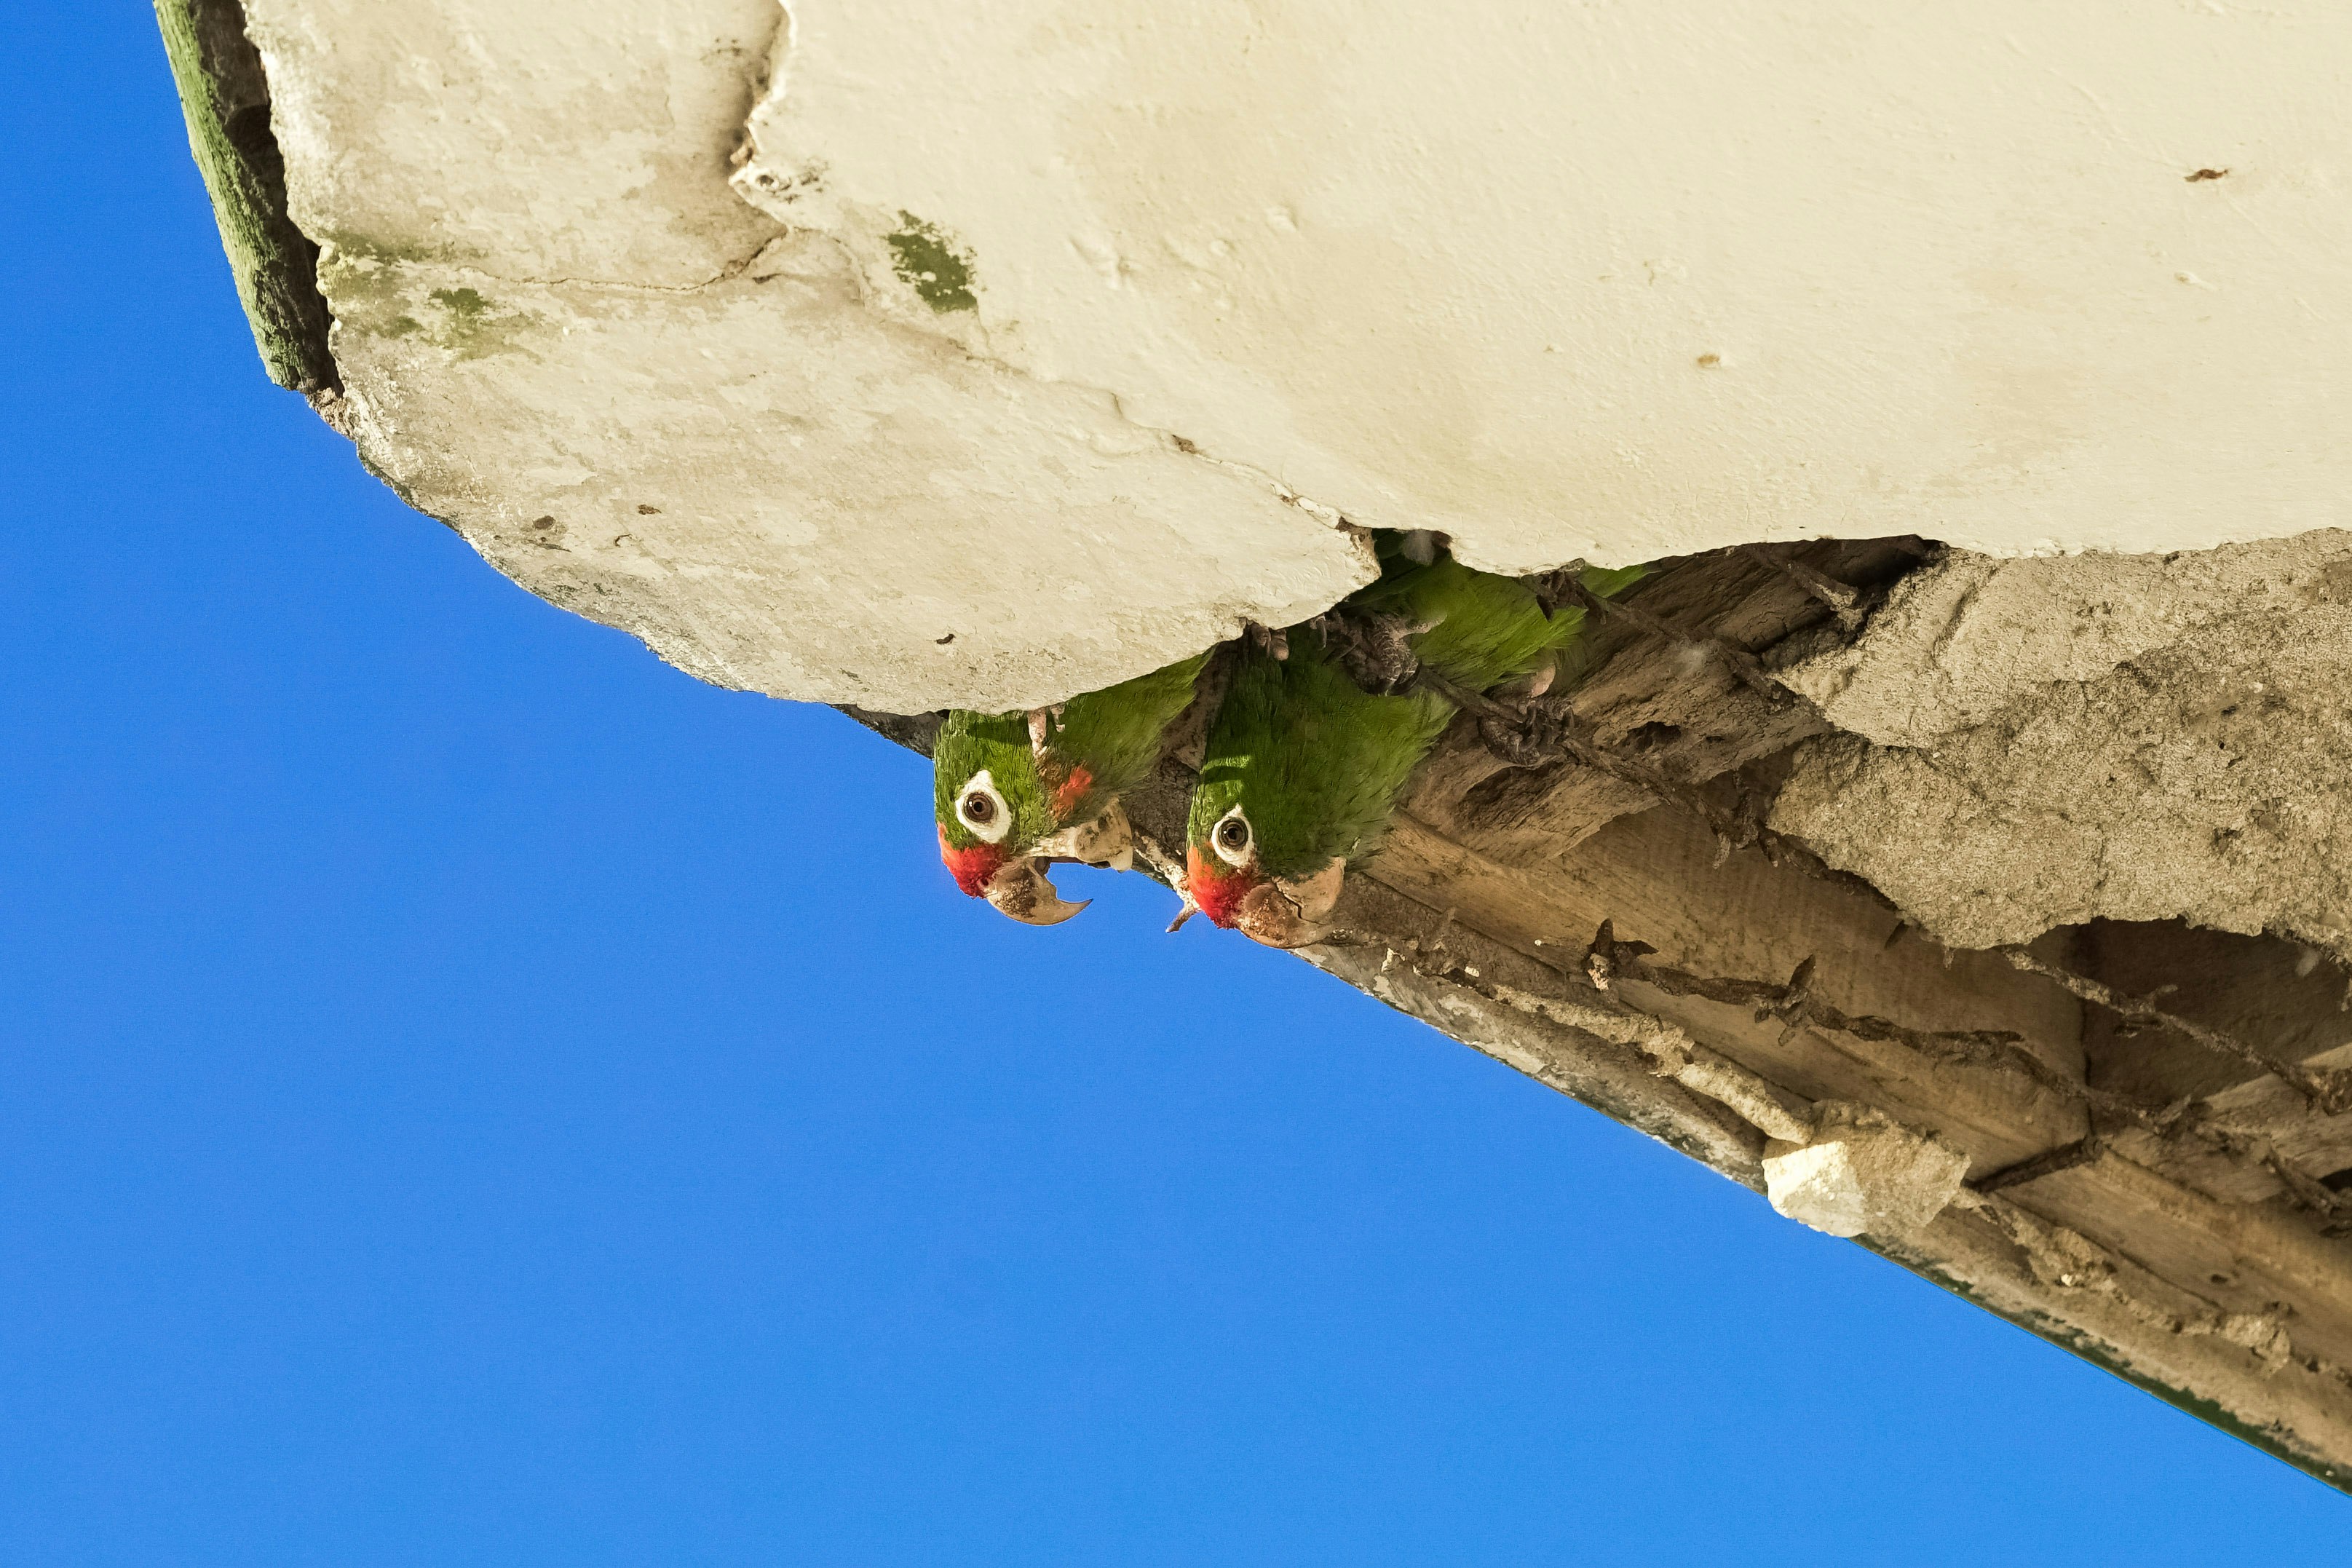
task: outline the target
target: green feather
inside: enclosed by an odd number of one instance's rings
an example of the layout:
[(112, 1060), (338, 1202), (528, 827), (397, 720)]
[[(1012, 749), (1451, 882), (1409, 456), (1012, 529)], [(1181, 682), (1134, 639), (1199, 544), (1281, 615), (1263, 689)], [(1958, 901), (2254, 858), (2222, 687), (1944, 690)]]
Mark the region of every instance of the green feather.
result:
[[(1288, 660), (1248, 648), (1212, 731), (1188, 821), (1189, 842), (1208, 853), (1210, 831), (1237, 804), (1250, 821), (1260, 871), (1288, 881), (1313, 876), (1336, 859), (1358, 862), (1372, 854), (1415, 769), (1453, 718), (1453, 706), (1426, 690), (1387, 696), (1367, 693), (1324, 653), (1318, 635), (1304, 626), (1287, 633)], [(1533, 591), (1517, 580), (1476, 571), (1444, 556), (1418, 566), (1386, 549), (1382, 577), (1350, 597), (1348, 605), (1423, 627), (1407, 640), (1421, 663), (1456, 687), (1481, 693), (1563, 662), (1580, 640), (1584, 612), (1566, 607), (1547, 617)], [(1587, 589), (1602, 596), (1623, 591), (1647, 569), (1584, 572)]]
[[(955, 816), (956, 795), (975, 773), (985, 768), (1014, 816), (1014, 828), (1004, 842), (1015, 855), (1061, 827), (1091, 820), (1121, 794), (1146, 780), (1158, 765), (1162, 734), (1192, 701), (1195, 680), (1207, 658), (1203, 653), (1124, 683), (1070, 700), (1049, 734), (1044, 766), (1033, 748), (1027, 714), (1020, 710), (996, 714), (950, 710), (934, 744), (935, 816), (952, 847), (968, 848), (980, 841)], [(1077, 768), (1085, 769), (1091, 781), (1061, 814), (1054, 810), (1054, 791)]]
[(1245, 650), (1213, 729), (1187, 826), (1190, 842), (1206, 847), (1211, 828), (1235, 805), (1242, 805), (1251, 825), (1260, 868), (1272, 877), (1295, 879), (1314, 874), (1336, 858), (1356, 861), (1372, 853), (1410, 774), (1452, 718), (1452, 706), (1426, 692), (1383, 697), (1365, 692), (1303, 632), (1292, 635), (1286, 661), (1255, 647)]
[[(1564, 606), (1547, 618), (1533, 591), (1520, 581), (1471, 569), (1446, 555), (1428, 564), (1390, 573), (1352, 597), (1350, 604), (1429, 628), (1408, 640), (1419, 660), (1454, 685), (1480, 693), (1535, 672), (1581, 636), (1584, 611)], [(1647, 568), (1635, 567), (1611, 572), (1588, 569), (1582, 575), (1588, 590), (1606, 597), (1638, 581)]]
[(1049, 744), (1053, 752), (1086, 767), (1093, 775), (1095, 790), (1107, 797), (1118, 795), (1146, 781), (1158, 767), (1164, 731), (1191, 704), (1197, 679), (1208, 658), (1204, 653), (1102, 691), (1072, 699), (1066, 706)]
[(1031, 742), (1025, 713), (1017, 710), (1001, 715), (951, 709), (934, 742), (935, 816), (950, 847), (966, 850), (982, 841), (955, 816), (956, 800), (964, 784), (983, 769), (988, 772), (1013, 816), (1013, 828), (1005, 841), (1014, 853), (1055, 831), (1049, 790), (1041, 774)]

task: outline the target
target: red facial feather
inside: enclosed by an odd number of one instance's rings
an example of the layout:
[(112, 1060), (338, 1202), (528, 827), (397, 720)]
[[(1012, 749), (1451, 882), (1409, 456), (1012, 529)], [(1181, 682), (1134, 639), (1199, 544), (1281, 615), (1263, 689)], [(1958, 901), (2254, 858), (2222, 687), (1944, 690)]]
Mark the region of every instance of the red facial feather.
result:
[(1083, 765), (1073, 766), (1067, 778), (1055, 790), (1052, 799), (1052, 807), (1056, 823), (1066, 823), (1081, 799), (1091, 786), (1093, 782), (1090, 771)]
[(1210, 856), (1197, 844), (1189, 847), (1186, 889), (1192, 900), (1213, 923), (1233, 930), (1243, 900), (1261, 880), (1255, 870), (1232, 868)]
[(940, 827), (939, 836), (941, 858), (964, 893), (975, 897), (984, 896), (988, 885), (1008, 858), (1007, 851), (1001, 846), (982, 843), (958, 850), (950, 844), (944, 827)]

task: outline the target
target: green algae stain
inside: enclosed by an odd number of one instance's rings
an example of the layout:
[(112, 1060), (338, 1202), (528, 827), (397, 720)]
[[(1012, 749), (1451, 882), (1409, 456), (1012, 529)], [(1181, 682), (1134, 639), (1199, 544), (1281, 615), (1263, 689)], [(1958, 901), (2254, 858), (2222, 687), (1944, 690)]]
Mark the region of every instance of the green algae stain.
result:
[(267, 76), (259, 54), (246, 35), (242, 8), (231, 0), (156, 0), (155, 10), (166, 57), (179, 92), (194, 159), (205, 182), (236, 289), (267, 372), (278, 384), (310, 394), (336, 389), (341, 380), (329, 348), (330, 317), (317, 283), (318, 249), (288, 216), (284, 163), (271, 127)]
[(333, 302), (341, 331), (429, 345), (461, 362), (522, 351), (529, 333), (544, 324), (540, 317), (491, 298), (471, 286), (436, 287), (416, 296), (423, 280), (414, 275), (424, 265), (386, 258), (391, 252), (363, 241), (348, 245), (339, 239), (320, 265), (320, 280)]
[(902, 210), (900, 228), (886, 237), (893, 253), (894, 269), (934, 311), (942, 314), (960, 310), (977, 311), (977, 300), (973, 291), (971, 261), (940, 228)]
[(456, 289), (434, 289), (427, 296), (435, 302), (442, 305), (456, 318), (469, 324), (477, 324), (487, 319), (490, 311), (489, 302), (476, 289), (460, 288)]
[(442, 319), (428, 339), (461, 360), (476, 359), (514, 349), (516, 337), (531, 320), (526, 313), (501, 313), (494, 303), (472, 287), (431, 289), (426, 298), (442, 311)]

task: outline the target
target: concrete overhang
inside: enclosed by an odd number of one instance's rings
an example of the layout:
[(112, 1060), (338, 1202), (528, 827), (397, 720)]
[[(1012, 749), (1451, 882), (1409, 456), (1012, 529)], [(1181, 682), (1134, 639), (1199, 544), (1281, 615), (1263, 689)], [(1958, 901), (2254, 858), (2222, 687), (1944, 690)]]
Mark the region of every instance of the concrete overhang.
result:
[[(1314, 0), (1173, 5), (997, 0), (982, 7), (762, 0), (158, 0), (193, 134), (263, 355), (404, 495), (521, 584), (717, 683), (856, 707), (894, 739), (925, 745), (938, 708), (1048, 703), (1330, 605), (1371, 573), (1365, 529), (1435, 530), (1488, 570), (1662, 561), (1533, 750), (1458, 721), (1312, 962), (2010, 1318), (2343, 1486), (2352, 1472), (2352, 536), (2345, 527), (2352, 281), (2352, 10), (2311, 0), (2067, 10), (2008, 0), (1906, 12), (1822, 0), (1417, 9)], [(1163, 875), (1189, 776), (1172, 762), (1133, 816)]]
[(1471, 563), (1507, 572), (1685, 554), (1740, 541), (1916, 534), (1987, 552), (2189, 549), (2343, 523), (2352, 413), (2352, 118), (2342, 112), (2352, 10), (2308, 0), (2256, 9), (2178, 3), (2122, 16), (2011, 1), (1895, 13), (1863, 4), (1548, 5), (1426, 10), (1330, 0), (1181, 5), (1006, 0), (982, 6), (757, 0), (250, 1), (296, 223), (316, 242), (352, 435), (385, 476), (535, 591), (633, 632), (695, 674), (776, 694), (889, 708), (1034, 703), (1149, 669), (1255, 619), (1278, 623), (1338, 596), (1364, 569), (1337, 522), (1445, 531)]

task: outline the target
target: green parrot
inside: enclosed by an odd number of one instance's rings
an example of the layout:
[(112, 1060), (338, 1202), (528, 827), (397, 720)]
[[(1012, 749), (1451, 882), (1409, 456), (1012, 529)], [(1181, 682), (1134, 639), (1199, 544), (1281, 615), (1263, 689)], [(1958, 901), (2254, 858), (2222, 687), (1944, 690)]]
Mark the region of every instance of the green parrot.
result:
[[(1339, 899), (1347, 868), (1371, 856), (1414, 770), (1453, 719), (1454, 705), (1423, 686), (1384, 693), (1366, 690), (1312, 626), (1284, 633), (1286, 647), (1246, 647), (1211, 732), (1189, 816), (1184, 919), (1193, 909), (1269, 946), (1295, 947), (1317, 941)], [(1418, 563), (1383, 542), (1383, 574), (1341, 606), (1399, 634), (1412, 660), (1456, 689), (1481, 694), (1518, 682), (1527, 696), (1545, 691), (1581, 632), (1583, 611), (1566, 607), (1547, 616), (1533, 590), (1516, 579), (1478, 572), (1444, 555)], [(1622, 592), (1646, 569), (1584, 572), (1585, 587), (1601, 595)]]
[(1164, 732), (1192, 701), (1195, 681), (1207, 659), (1206, 653), (1053, 708), (996, 714), (950, 710), (934, 744), (935, 808), (941, 858), (963, 891), (1028, 924), (1058, 924), (1087, 906), (1061, 900), (1043, 868), (1056, 860), (1073, 860), (1126, 869), (1132, 863), (1131, 837), (1118, 797), (1148, 778), (1158, 766)]

